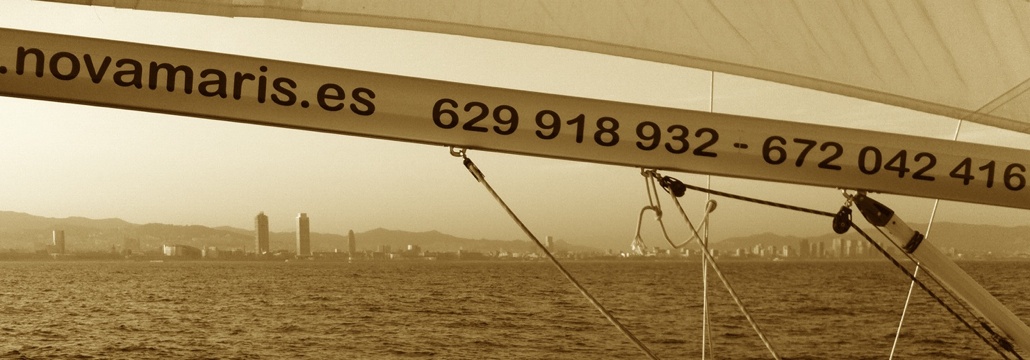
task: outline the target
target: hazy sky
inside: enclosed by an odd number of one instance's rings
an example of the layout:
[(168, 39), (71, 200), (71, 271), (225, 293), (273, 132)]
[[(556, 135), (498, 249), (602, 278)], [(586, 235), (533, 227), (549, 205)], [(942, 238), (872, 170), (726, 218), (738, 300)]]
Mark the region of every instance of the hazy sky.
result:
[[(446, 148), (149, 113), (0, 97), (0, 162), (5, 170), (0, 178), (0, 209), (51, 217), (121, 218), (134, 223), (156, 222), (251, 228), (259, 210), (269, 215), (272, 231), (292, 231), (297, 213), (309, 213), (312, 231), (332, 233), (360, 232), (379, 227), (411, 231), (434, 230), (469, 238), (525, 239), (520, 230)], [(204, 17), (10, 0), (0, 15), (0, 27), (97, 37), (528, 90), (680, 108), (721, 112), (951, 139), (957, 121), (888, 106), (722, 74), (713, 77), (710, 72), (557, 49), (433, 34), (267, 20)], [(471, 154), (492, 184), (535, 233), (599, 247), (628, 248), (640, 208), (648, 203), (639, 169), (478, 152)], [(831, 231), (828, 219), (721, 199), (713, 220), (712, 236), (716, 239), (767, 232), (795, 235), (817, 235)], [(844, 201), (837, 190), (712, 177), (711, 188), (833, 211)], [(1030, 224), (1030, 211), (942, 201), (935, 220), (1013, 226)], [(960, 140), (1030, 149), (1030, 136), (965, 123)], [(874, 197), (891, 206), (909, 223), (927, 223), (933, 200), (882, 195)], [(700, 216), (705, 196), (695, 194), (683, 200), (692, 216)], [(690, 184), (706, 185), (707, 176), (674, 174)], [(679, 223), (669, 202), (667, 223)], [(685, 234), (682, 226), (673, 226), (673, 233)], [(644, 240), (660, 245), (652, 234)]]

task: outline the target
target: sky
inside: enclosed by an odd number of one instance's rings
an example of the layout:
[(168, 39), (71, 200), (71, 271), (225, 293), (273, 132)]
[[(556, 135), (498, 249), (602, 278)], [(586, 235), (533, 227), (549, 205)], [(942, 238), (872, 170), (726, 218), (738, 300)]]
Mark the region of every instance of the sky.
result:
[[(381, 228), (409, 231), (437, 231), (468, 238), (527, 239), (496, 202), (443, 147), (414, 144), (115, 109), (0, 97), (0, 162), (6, 170), (0, 178), (0, 209), (50, 217), (120, 218), (135, 223), (160, 223), (251, 228), (257, 212), (268, 214), (272, 231), (293, 231), (297, 213), (307, 212), (314, 232), (343, 234)], [(756, 80), (667, 65), (560, 49), (453, 36), (380, 29), (256, 19), (235, 19), (20, 1), (8, 1), (0, 18), (2, 27), (163, 45), (354, 69), (625, 102), (780, 119), (948, 139), (954, 137), (957, 121), (900, 108)], [(475, 151), (470, 153), (493, 186), (535, 234), (599, 248), (628, 249), (641, 207), (649, 204), (639, 169)], [(721, 198), (712, 219), (711, 235), (715, 240), (769, 232), (798, 236), (814, 236), (831, 232), (829, 220)], [(843, 202), (839, 190), (690, 174), (671, 173), (686, 183), (834, 212)], [(1030, 211), (942, 201), (933, 220), (1009, 226), (1030, 225)], [(964, 122), (959, 140), (1030, 149), (1030, 136)], [(934, 200), (881, 195), (874, 197), (892, 207), (909, 223), (928, 223)], [(700, 218), (706, 196), (691, 193), (682, 201), (689, 215)], [(674, 235), (688, 234), (670, 206), (665, 219)], [(649, 215), (644, 224), (646, 241), (659, 246), (655, 224)]]

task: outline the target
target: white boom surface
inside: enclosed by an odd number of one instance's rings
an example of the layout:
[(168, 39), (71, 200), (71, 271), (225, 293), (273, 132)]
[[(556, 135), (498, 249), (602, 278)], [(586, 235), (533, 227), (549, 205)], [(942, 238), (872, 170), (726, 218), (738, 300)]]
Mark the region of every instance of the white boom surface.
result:
[(1030, 209), (1030, 185), (1027, 180), (1030, 151), (858, 130), (511, 90), (140, 44), (16, 30), (0, 29), (0, 95), (138, 110), (419, 143), (445, 145), (554, 158), (882, 192)]

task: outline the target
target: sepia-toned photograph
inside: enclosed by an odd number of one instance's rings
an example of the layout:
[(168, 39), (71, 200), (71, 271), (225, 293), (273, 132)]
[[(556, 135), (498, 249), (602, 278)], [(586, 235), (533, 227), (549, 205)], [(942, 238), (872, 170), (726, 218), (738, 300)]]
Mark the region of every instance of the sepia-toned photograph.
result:
[(1023, 359), (1030, 351), (1030, 3), (1019, 0), (892, 1), (558, 0), (493, 1), (213, 0), (5, 0), (0, 12), (0, 359)]

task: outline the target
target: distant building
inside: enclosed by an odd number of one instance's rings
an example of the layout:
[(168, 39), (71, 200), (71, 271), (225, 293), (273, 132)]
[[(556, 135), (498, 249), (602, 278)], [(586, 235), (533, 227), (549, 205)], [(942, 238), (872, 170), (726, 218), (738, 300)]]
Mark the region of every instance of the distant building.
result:
[(348, 244), (349, 252), (350, 256), (355, 256), (357, 252), (356, 251), (356, 242), (355, 235), (352, 229), (348, 233)]
[(217, 247), (211, 246), (205, 246), (202, 250), (202, 257), (212, 259), (216, 259), (220, 257), (221, 257), (221, 252)]
[(52, 237), (52, 241), (49, 247), (48, 253), (53, 254), (65, 254), (65, 234), (63, 230), (53, 230)]
[(415, 258), (423, 256), (424, 254), (420, 246), (412, 244), (408, 244), (406, 249), (402, 252), (401, 256), (408, 258)]
[(305, 213), (300, 213), (297, 218), (297, 233), (296, 237), (297, 241), (297, 256), (311, 256), (310, 243), (310, 228), (309, 219)]
[(269, 252), (269, 232), (268, 217), (261, 211), (255, 218), (255, 238), (256, 244), (255, 248), (258, 255), (261, 255)]
[(800, 239), (798, 247), (799, 251), (798, 256), (801, 258), (811, 258), (811, 247), (808, 239)]
[(546, 236), (546, 248), (550, 251), (554, 251), (554, 241), (552, 236)]
[(199, 258), (203, 255), (201, 249), (186, 245), (162, 245), (162, 252), (165, 256), (174, 257)]

